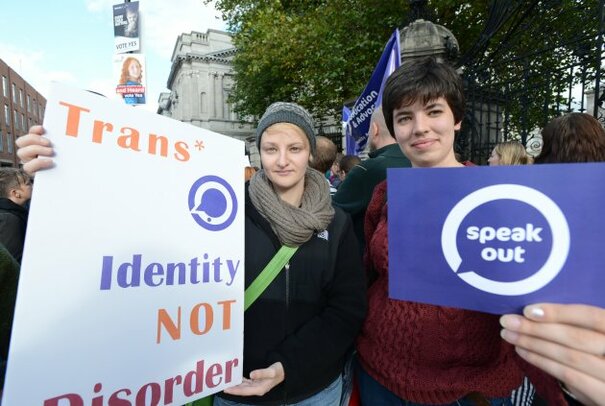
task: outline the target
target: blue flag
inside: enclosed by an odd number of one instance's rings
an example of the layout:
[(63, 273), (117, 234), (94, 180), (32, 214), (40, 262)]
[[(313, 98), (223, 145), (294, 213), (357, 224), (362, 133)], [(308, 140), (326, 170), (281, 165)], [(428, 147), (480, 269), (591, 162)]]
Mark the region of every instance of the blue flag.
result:
[[(379, 61), (365, 89), (356, 102), (349, 118), (346, 129), (346, 136), (351, 137), (355, 145), (355, 150), (354, 154), (357, 155), (365, 148), (367, 141), (370, 122), (375, 106), (381, 104), (382, 93), (386, 80), (393, 71), (399, 67), (401, 63), (400, 54), (400, 47), (399, 30), (396, 29), (387, 43)], [(347, 137), (347, 143), (350, 141)]]
[(355, 141), (352, 137), (350, 129), (349, 120), (351, 114), (351, 110), (347, 106), (343, 106), (342, 113), (342, 118), (343, 134), (345, 138), (345, 155), (357, 155), (356, 149), (356, 145)]

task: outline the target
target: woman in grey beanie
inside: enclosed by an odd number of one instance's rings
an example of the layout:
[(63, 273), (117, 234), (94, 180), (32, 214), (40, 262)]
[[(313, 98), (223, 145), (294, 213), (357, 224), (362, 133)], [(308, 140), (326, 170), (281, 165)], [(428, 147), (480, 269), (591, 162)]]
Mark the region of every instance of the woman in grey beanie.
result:
[(312, 116), (298, 104), (280, 102), (271, 105), (259, 121), (256, 138), (263, 169), (254, 174), (246, 188), (246, 264), (246, 288), (256, 278), (282, 245), (299, 248), (277, 277), (245, 313), (244, 356), (244, 382), (221, 393), (214, 400), (214, 406), (259, 404), (268, 405), (340, 405), (343, 367), (366, 313), (365, 282), (355, 236), (348, 215), (332, 207), (328, 184), (322, 174), (308, 166), (315, 149), (315, 132)]

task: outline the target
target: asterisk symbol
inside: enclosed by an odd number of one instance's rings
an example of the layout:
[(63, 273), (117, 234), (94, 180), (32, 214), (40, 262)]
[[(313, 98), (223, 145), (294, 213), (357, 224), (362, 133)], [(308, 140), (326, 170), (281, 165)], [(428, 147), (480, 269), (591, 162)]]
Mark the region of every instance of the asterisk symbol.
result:
[(199, 152), (200, 151), (205, 148), (204, 142), (201, 140), (197, 140), (195, 143), (195, 148), (197, 148)]

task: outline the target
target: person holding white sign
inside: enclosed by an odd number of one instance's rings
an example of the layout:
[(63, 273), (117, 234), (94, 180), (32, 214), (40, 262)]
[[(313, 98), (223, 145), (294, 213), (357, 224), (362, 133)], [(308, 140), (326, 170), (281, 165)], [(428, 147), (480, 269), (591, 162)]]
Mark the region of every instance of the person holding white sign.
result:
[[(499, 322), (503, 325), (502, 336), (508, 342), (515, 345), (518, 354), (525, 360), (546, 371), (561, 381), (562, 385), (568, 396), (586, 405), (605, 405), (605, 309), (592, 306), (568, 304), (535, 304), (524, 309), (524, 317), (517, 315), (504, 315)], [(570, 113), (549, 122), (542, 131), (543, 147), (535, 162), (536, 164), (555, 163), (605, 162), (605, 131), (599, 121), (586, 113)]]
[[(246, 188), (246, 236), (245, 281), (248, 288), (282, 246), (298, 248), (277, 276), (245, 312), (244, 327), (244, 380), (242, 384), (232, 387), (215, 397), (213, 405), (290, 405), (307, 406), (316, 405), (339, 406), (343, 381), (341, 375), (366, 313), (366, 283), (358, 248), (350, 217), (341, 210), (332, 208), (328, 184), (323, 174), (309, 167), (309, 162), (315, 151), (315, 129), (312, 117), (304, 108), (293, 103), (273, 103), (259, 121), (256, 137), (263, 169), (254, 174)], [(54, 154), (49, 140), (43, 137), (43, 127), (36, 126), (18, 140), (19, 156), (30, 173), (53, 166), (48, 158)]]
[[(389, 299), (389, 237), (386, 231), (408, 233), (413, 230), (388, 230), (387, 191), (386, 180), (376, 187), (366, 214), (365, 228), (366, 242), (366, 271), (375, 273), (376, 278), (368, 291), (369, 310), (357, 343), (359, 364), (358, 375), (362, 404), (403, 405), (439, 404), (444, 405), (511, 405), (511, 393), (522, 384), (527, 374), (540, 394), (552, 404), (564, 404), (563, 395), (556, 381), (544, 373), (526, 364), (515, 352), (513, 347), (501, 339), (497, 315), (414, 302)], [(465, 106), (462, 80), (454, 68), (430, 57), (422, 60), (405, 63), (390, 76), (384, 89), (382, 107), (388, 129), (414, 168), (452, 168), (465, 166), (456, 160), (454, 149), (455, 132), (461, 128)]]

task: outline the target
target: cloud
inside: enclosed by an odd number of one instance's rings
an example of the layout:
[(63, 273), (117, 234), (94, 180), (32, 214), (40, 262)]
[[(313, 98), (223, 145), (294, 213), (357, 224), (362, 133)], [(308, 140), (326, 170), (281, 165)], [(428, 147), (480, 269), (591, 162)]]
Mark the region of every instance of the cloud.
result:
[(225, 30), (225, 25), (218, 12), (214, 8), (213, 4), (204, 5), (202, 0), (182, 0), (177, 3), (160, 1), (141, 4), (143, 41), (144, 47), (153, 52), (164, 58), (170, 58), (177, 38), (181, 34), (193, 31), (204, 32), (210, 28)]
[(0, 43), (0, 54), (5, 62), (25, 80), (44, 96), (47, 97), (50, 82), (57, 81), (75, 84), (77, 80), (71, 72), (60, 70), (46, 70), (46, 56), (44, 52), (40, 51), (25, 51), (8, 44)]
[(109, 10), (111, 10), (113, 5), (115, 4), (119, 4), (121, 2), (118, 0), (87, 0), (86, 2), (86, 6), (89, 11), (94, 12), (99, 12)]

